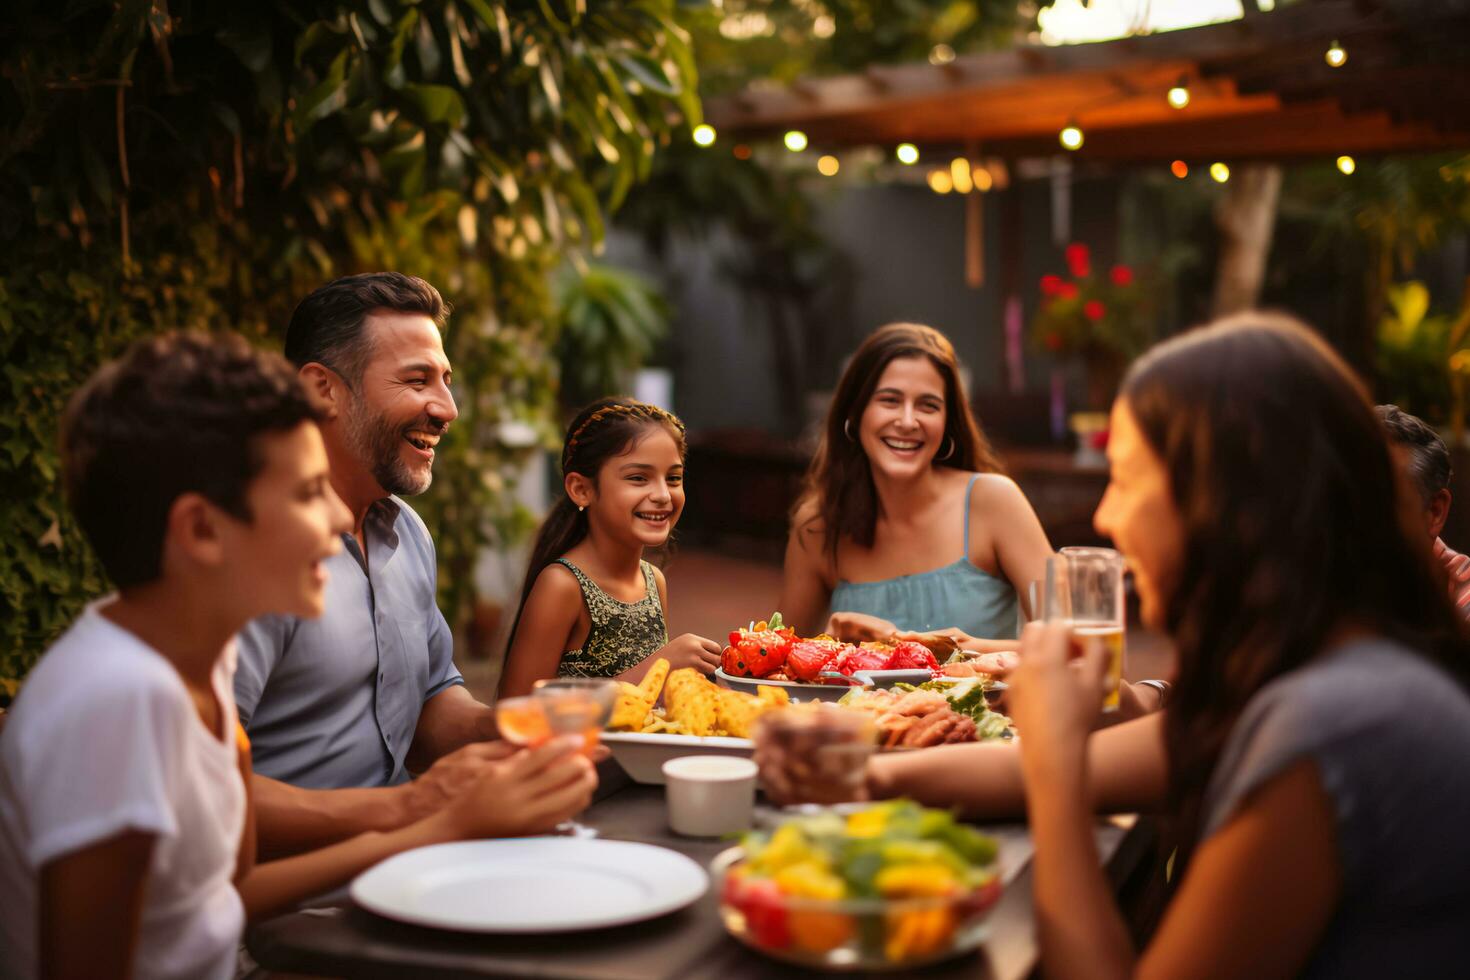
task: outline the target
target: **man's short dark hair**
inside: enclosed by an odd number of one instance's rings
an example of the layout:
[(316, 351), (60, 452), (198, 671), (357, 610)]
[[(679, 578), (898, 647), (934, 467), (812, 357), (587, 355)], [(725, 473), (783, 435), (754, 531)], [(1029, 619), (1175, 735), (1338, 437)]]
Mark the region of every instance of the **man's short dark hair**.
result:
[(119, 359), (103, 366), (71, 399), (63, 416), (61, 446), (63, 481), (71, 510), (115, 585), (121, 588), (152, 582), (161, 575), (162, 549), (169, 509), (180, 495), (195, 491), (241, 520), (250, 520), (246, 497), (249, 484), (265, 465), (259, 436), (287, 432), (318, 416), (294, 370), (280, 355), (256, 350), (235, 334), (172, 333), (138, 341)]
[(1391, 443), (1408, 449), (1410, 474), (1426, 505), (1441, 491), (1449, 488), (1452, 475), (1450, 456), (1444, 443), (1435, 430), (1419, 418), (1403, 411), (1394, 404), (1377, 405), (1377, 410)]
[(353, 387), (358, 383), (371, 356), (371, 345), (363, 330), (365, 317), (374, 310), (383, 309), (404, 313), (419, 313), (430, 317), (441, 330), (451, 309), (438, 291), (425, 280), (395, 272), (379, 272), (342, 277), (317, 288), (296, 306), (287, 329), (284, 354), (298, 368), (312, 362), (320, 363), (332, 369)]

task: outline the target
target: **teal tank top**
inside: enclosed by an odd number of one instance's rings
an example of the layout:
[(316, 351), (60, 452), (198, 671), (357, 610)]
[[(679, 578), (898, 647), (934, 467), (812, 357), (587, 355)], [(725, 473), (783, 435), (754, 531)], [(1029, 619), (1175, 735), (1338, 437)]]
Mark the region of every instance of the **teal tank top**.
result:
[(832, 592), (829, 612), (858, 612), (892, 621), (900, 630), (923, 631), (956, 627), (975, 637), (990, 639), (1016, 638), (1019, 608), (1016, 594), (1010, 583), (977, 567), (969, 559), (970, 493), (980, 474), (973, 475), (966, 487), (962, 552), (959, 560), (938, 569), (871, 582), (839, 581)]

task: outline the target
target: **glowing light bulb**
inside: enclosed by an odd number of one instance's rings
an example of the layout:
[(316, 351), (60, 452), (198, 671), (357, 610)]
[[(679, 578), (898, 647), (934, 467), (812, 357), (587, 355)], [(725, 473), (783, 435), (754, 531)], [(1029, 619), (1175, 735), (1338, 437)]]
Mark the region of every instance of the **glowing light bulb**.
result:
[(1211, 165), (1209, 171), (1211, 178), (1218, 183), (1225, 183), (1230, 178), (1230, 171), (1228, 166), (1222, 162), (1216, 162)]
[(977, 190), (983, 193), (988, 192), (994, 187), (995, 179), (989, 169), (984, 166), (976, 166), (972, 171), (972, 180), (974, 185)]
[(1191, 98), (1191, 94), (1187, 86), (1181, 80), (1181, 83), (1169, 89), (1166, 97), (1170, 106), (1176, 109), (1182, 109), (1189, 105)]
[(1349, 155), (1342, 155), (1337, 158), (1336, 165), (1340, 172), (1346, 175), (1350, 175), (1354, 173), (1356, 169), (1356, 163), (1353, 157)]
[(939, 66), (948, 64), (954, 61), (956, 54), (953, 48), (947, 44), (942, 43), (934, 45), (929, 54), (928, 58), (930, 65)]
[(910, 143), (901, 143), (896, 149), (896, 156), (899, 161), (906, 165), (911, 165), (917, 163), (919, 159), (919, 151), (916, 146)]
[(787, 132), (784, 137), (784, 143), (787, 149), (793, 152), (800, 152), (805, 150), (808, 145), (808, 139), (805, 133), (799, 130), (793, 130)]
[(711, 126), (707, 124), (701, 124), (694, 129), (692, 135), (693, 141), (698, 145), (704, 147), (712, 145), (716, 140), (717, 135), (715, 129)]
[(953, 188), (952, 178), (949, 172), (945, 170), (938, 169), (928, 172), (927, 181), (932, 190), (939, 195), (948, 194)]
[(1334, 68), (1342, 67), (1347, 60), (1347, 53), (1343, 47), (1334, 39), (1331, 45), (1324, 54), (1324, 58), (1327, 64)]
[(1189, 172), (1189, 168), (1186, 162), (1182, 160), (1176, 160), (1171, 163), (1170, 171), (1176, 178), (1183, 179), (1187, 177)]
[(836, 175), (840, 168), (840, 162), (837, 157), (830, 155), (824, 155), (817, 161), (817, 168), (820, 174), (830, 177)]
[(1081, 129), (1075, 124), (1069, 124), (1060, 131), (1059, 142), (1065, 149), (1074, 151), (1080, 148), (1084, 142), (1084, 135)]
[(968, 159), (961, 157), (954, 159), (951, 163), (950, 169), (953, 187), (956, 192), (963, 194), (968, 194), (974, 189), (976, 185)]

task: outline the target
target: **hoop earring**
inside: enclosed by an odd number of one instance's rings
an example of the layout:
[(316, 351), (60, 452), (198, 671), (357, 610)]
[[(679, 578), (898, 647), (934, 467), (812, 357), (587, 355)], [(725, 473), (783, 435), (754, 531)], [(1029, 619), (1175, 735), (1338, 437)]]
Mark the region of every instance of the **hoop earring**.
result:
[(953, 456), (955, 449), (955, 443), (954, 438), (951, 436), (946, 439), (949, 443), (949, 450), (936, 458), (939, 460), (946, 460)]
[(850, 419), (844, 421), (843, 430), (848, 440), (852, 442), (856, 442), (850, 431)]

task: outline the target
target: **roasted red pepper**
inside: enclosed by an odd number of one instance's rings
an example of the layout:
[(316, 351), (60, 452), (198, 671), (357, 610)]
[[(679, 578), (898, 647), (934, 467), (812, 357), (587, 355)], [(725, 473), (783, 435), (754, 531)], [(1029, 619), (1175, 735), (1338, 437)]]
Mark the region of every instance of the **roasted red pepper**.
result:
[(786, 673), (794, 680), (805, 682), (816, 682), (819, 674), (833, 662), (843, 647), (839, 641), (827, 639), (800, 639), (793, 644), (788, 654), (786, 665)]
[(847, 676), (851, 676), (858, 670), (881, 670), (886, 668), (892, 652), (885, 650), (877, 650), (861, 647), (848, 647), (828, 669), (835, 669)]
[(925, 646), (915, 641), (902, 641), (897, 644), (884, 670), (927, 669), (936, 674), (939, 670), (939, 665), (932, 652)]
[(770, 622), (753, 623), (751, 628), (732, 631), (729, 635), (729, 646), (722, 655), (722, 669), (731, 676), (765, 677), (784, 666), (795, 639), (795, 630), (782, 627), (780, 613), (774, 613)]

